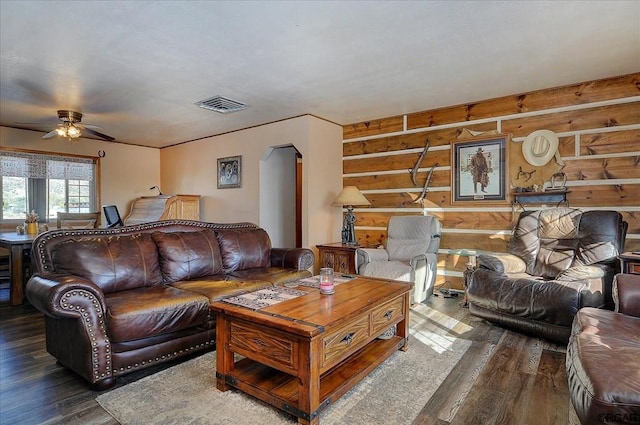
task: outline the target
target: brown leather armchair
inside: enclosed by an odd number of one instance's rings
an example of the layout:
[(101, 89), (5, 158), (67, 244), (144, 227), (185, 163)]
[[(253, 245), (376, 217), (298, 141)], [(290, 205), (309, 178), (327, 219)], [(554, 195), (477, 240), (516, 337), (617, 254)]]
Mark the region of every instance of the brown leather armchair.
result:
[(640, 423), (640, 368), (638, 364), (640, 353), (640, 275), (618, 274), (615, 278), (613, 288), (616, 307), (615, 311), (590, 308), (580, 309), (574, 320), (570, 340), (567, 348), (566, 367), (571, 404), (570, 419), (575, 415), (583, 425), (599, 423), (634, 424)]
[(623, 250), (627, 227), (620, 213), (613, 211), (585, 211), (569, 208), (554, 208), (542, 210), (521, 212), (509, 248), (509, 254), (478, 256), (478, 268), (472, 274), (467, 290), (470, 313), (509, 328), (548, 339), (565, 345), (569, 338), (572, 321), (579, 309), (586, 306), (613, 309), (612, 286), (613, 277), (619, 270), (618, 254)]

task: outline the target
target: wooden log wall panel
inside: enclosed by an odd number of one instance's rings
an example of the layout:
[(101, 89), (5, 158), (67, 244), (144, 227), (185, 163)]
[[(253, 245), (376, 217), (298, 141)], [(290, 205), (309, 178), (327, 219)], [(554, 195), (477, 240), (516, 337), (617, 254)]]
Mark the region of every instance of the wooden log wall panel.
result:
[(619, 77), (574, 85), (537, 91), (472, 103), (411, 114), (407, 115), (407, 129), (427, 128), (446, 124), (511, 115), (521, 113), (583, 104), (593, 102), (637, 96), (640, 78), (640, 72)]
[(461, 273), (465, 271), (467, 267), (467, 264), (471, 263), (473, 265), (477, 264), (474, 257), (456, 254), (440, 253), (438, 255), (438, 267), (446, 269), (452, 271), (456, 271)]
[[(399, 173), (389, 174), (378, 174), (354, 177), (344, 176), (343, 181), (344, 185), (355, 185), (362, 191), (366, 190), (395, 189), (416, 189), (418, 196), (423, 189), (424, 183), (428, 175), (428, 171), (421, 172), (417, 173), (416, 179), (419, 185), (415, 187), (411, 179), (410, 168), (406, 168)], [(451, 182), (449, 170), (439, 170), (435, 169), (430, 180), (429, 188), (440, 187), (449, 187)], [(445, 152), (449, 155), (448, 151)]]
[[(442, 224), (444, 228), (460, 229), (478, 230), (497, 230), (512, 229), (512, 211), (506, 212), (487, 211), (474, 213), (470, 218), (469, 213), (452, 211), (454, 212), (436, 212), (428, 214), (437, 218)], [(356, 226), (365, 227), (386, 227), (390, 218), (399, 214), (394, 212), (379, 212), (375, 211), (369, 212), (360, 211), (355, 213), (356, 217)], [(408, 212), (401, 215), (423, 215), (419, 212)]]
[[(620, 211), (629, 225), (625, 250), (640, 250), (640, 118), (640, 73), (623, 76), (444, 108), (406, 115), (407, 131), (398, 130), (401, 118), (395, 117), (370, 122), (368, 128), (362, 123), (345, 126), (343, 184), (358, 186), (373, 205), (367, 209), (356, 209), (356, 239), (367, 246), (385, 243), (388, 219), (393, 215), (420, 214), (424, 211), (439, 218), (444, 228), (438, 258), (438, 282), (448, 281), (461, 288), (461, 262), (448, 251), (462, 249), (495, 252), (507, 252), (513, 225), (522, 208), (511, 206), (511, 198), (502, 203), (468, 202), (451, 204), (450, 149), (441, 149), (457, 139), (464, 128), (479, 131), (499, 130), (510, 134), (518, 142), (537, 129), (549, 129), (559, 134), (559, 152), (565, 163), (563, 170), (568, 176), (568, 200), (571, 207), (586, 209), (608, 209)], [(417, 178), (419, 183), (425, 182), (428, 167), (438, 162), (439, 167), (434, 171), (426, 198), (422, 203), (414, 203), (422, 191), (422, 186), (413, 184), (409, 170), (414, 166), (427, 137), (431, 139), (430, 149), (421, 165)], [(526, 206), (527, 209), (538, 209), (550, 206)], [(521, 148), (521, 144), (512, 143), (510, 149)], [(367, 156), (385, 152), (395, 154)], [(361, 139), (350, 143), (349, 138)], [(471, 120), (484, 120), (480, 124)], [(416, 152), (402, 153), (410, 149)]]
[[(386, 156), (380, 156), (348, 160), (343, 161), (343, 170), (344, 174), (395, 170), (409, 170), (414, 167), (420, 156), (421, 152), (390, 155)], [(439, 150), (433, 151), (429, 150), (423, 159), (420, 168), (430, 167), (437, 163), (441, 166), (448, 166), (450, 163), (451, 150)]]
[(636, 234), (640, 235), (640, 211), (620, 211), (622, 215), (624, 220), (628, 223), (629, 226), (627, 232), (629, 234)]
[(343, 127), (343, 139), (347, 139), (371, 136), (373, 135), (390, 133), (402, 131), (403, 130), (404, 122), (403, 116), (396, 116), (387, 118), (379, 119), (363, 122), (351, 124)]
[(513, 219), (511, 211), (507, 212), (491, 211), (487, 212), (483, 211), (474, 212), (472, 215), (467, 212), (447, 211), (442, 213), (441, 221), (445, 229), (470, 229), (470, 231), (477, 230), (494, 230), (498, 231), (512, 228)]
[[(640, 178), (640, 155), (638, 156), (610, 157), (593, 159), (586, 157), (581, 157), (574, 160), (565, 160), (565, 166), (561, 169), (567, 176), (568, 181), (590, 180), (613, 179), (627, 179)], [(638, 200), (640, 203), (640, 193)]]
[(458, 127), (385, 137), (344, 143), (343, 150), (343, 155), (346, 157), (356, 155), (403, 150), (405, 149), (424, 148), (427, 139), (430, 139), (430, 147), (448, 145), (452, 140), (456, 140), (462, 133), (464, 129), (483, 132), (497, 129), (495, 121), (487, 123), (468, 125)]
[(384, 244), (386, 240), (386, 226), (384, 229), (368, 230), (364, 230), (356, 229), (355, 233), (356, 239), (359, 245), (364, 246), (376, 246)]
[(576, 136), (571, 136), (569, 137), (559, 137), (559, 142), (558, 151), (562, 157), (571, 157), (575, 156), (576, 148)]
[[(363, 227), (379, 227), (385, 229), (385, 233), (390, 218), (395, 215), (399, 215), (397, 213), (381, 212), (376, 211), (368, 212), (364, 212), (360, 211), (355, 213), (356, 217), (356, 221), (355, 225)], [(418, 212), (409, 213), (404, 213), (401, 215), (410, 215), (421, 216), (422, 214)]]
[(508, 246), (511, 235), (497, 233), (489, 235), (482, 233), (454, 233), (446, 232), (446, 228), (442, 236), (440, 248), (443, 249), (461, 249), (487, 251), (500, 253), (508, 251)]
[[(476, 250), (503, 253), (508, 252), (508, 245), (512, 235), (504, 233), (497, 233), (490, 235), (483, 233), (454, 233), (446, 232), (442, 234), (440, 250), (455, 249)], [(356, 229), (356, 239), (359, 244), (363, 246), (375, 246), (384, 244), (387, 236), (386, 228), (382, 229), (368, 229), (364, 230), (360, 229)]]
[[(640, 129), (629, 129), (631, 130), (611, 131), (583, 134), (580, 135), (580, 142), (576, 141), (576, 136), (559, 137), (559, 146), (558, 151), (562, 157), (585, 157), (597, 155), (615, 155), (626, 156), (630, 152), (640, 152)], [(579, 145), (579, 151), (576, 156), (576, 145)]]
[(414, 202), (420, 194), (411, 192), (403, 192), (401, 193), (391, 193), (369, 194), (365, 195), (371, 204), (371, 208), (415, 208), (420, 206)]
[(640, 239), (630, 239), (628, 237), (625, 243), (625, 249), (626, 253), (631, 251), (636, 252), (640, 251)]
[(597, 155), (624, 153), (629, 151), (629, 145), (635, 145), (636, 150), (640, 151), (640, 129), (633, 129), (625, 131), (619, 131), (581, 135), (580, 140), (580, 156)]
[(605, 128), (636, 124), (640, 123), (640, 102), (633, 102), (624, 104), (605, 106), (547, 114), (530, 117), (507, 119), (502, 122), (502, 132), (511, 133), (513, 137), (525, 137), (534, 131), (541, 129), (547, 129), (558, 133), (592, 129), (597, 128)]
[(640, 184), (607, 185), (597, 184), (596, 185), (578, 186), (573, 186), (569, 188), (571, 192), (566, 196), (571, 207), (582, 207), (586, 208), (596, 206), (611, 206), (611, 209), (616, 210), (616, 207), (640, 207)]

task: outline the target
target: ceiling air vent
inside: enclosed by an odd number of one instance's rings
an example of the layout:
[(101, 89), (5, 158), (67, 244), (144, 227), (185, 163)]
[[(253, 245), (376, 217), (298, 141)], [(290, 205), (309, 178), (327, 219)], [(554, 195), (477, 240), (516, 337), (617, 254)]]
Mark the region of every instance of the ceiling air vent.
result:
[(204, 100), (195, 103), (199, 106), (199, 107), (210, 110), (225, 114), (239, 111), (247, 109), (248, 105), (222, 96), (214, 96), (214, 97)]

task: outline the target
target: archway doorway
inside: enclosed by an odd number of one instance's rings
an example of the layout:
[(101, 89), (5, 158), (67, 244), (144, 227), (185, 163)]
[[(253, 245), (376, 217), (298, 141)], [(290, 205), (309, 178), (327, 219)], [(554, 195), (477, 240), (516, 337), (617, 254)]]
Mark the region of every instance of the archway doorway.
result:
[(302, 247), (302, 155), (292, 144), (279, 146), (271, 146), (265, 153), (260, 163), (260, 225), (268, 232), (274, 247)]

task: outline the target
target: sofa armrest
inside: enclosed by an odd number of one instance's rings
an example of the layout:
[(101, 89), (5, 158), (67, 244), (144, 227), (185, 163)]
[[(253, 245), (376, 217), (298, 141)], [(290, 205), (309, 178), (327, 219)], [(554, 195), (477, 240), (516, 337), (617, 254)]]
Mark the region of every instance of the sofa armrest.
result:
[(314, 264), (315, 260), (315, 256), (312, 250), (305, 248), (272, 248), (270, 254), (271, 267), (280, 267), (301, 270), (309, 270)]
[(526, 270), (526, 263), (520, 258), (512, 254), (482, 254), (477, 257), (477, 264), (478, 268), (482, 268), (502, 273), (524, 273)]
[(377, 248), (358, 248), (356, 251), (356, 271), (360, 274), (361, 269), (368, 264), (373, 261), (389, 261), (389, 255), (387, 249)]
[(421, 267), (425, 267), (427, 263), (427, 255), (423, 254), (419, 254), (411, 258), (409, 262), (410, 266), (415, 270)]
[(614, 279), (613, 286), (613, 296), (615, 304), (615, 311), (631, 316), (640, 317), (640, 275), (626, 274), (617, 274)]
[(43, 276), (36, 273), (27, 283), (26, 294), (31, 304), (46, 315), (54, 323), (52, 341), (47, 331), (47, 350), (63, 364), (76, 372), (97, 386), (98, 390), (102, 384), (106, 387), (114, 383), (114, 379), (111, 358), (112, 349), (106, 321), (107, 313), (104, 295), (101, 289), (91, 281), (70, 274), (54, 274)]
[(75, 307), (72, 309), (68, 307), (71, 299), (76, 300), (79, 294), (84, 294), (77, 300), (84, 306), (89, 297), (96, 301), (91, 303), (91, 310), (98, 310), (102, 315), (106, 310), (106, 305), (103, 292), (99, 287), (92, 282), (81, 277), (67, 274), (55, 274), (44, 276), (36, 274), (28, 281), (26, 288), (26, 295), (30, 303), (37, 309), (43, 313), (51, 317), (58, 318), (80, 317), (80, 313)]

